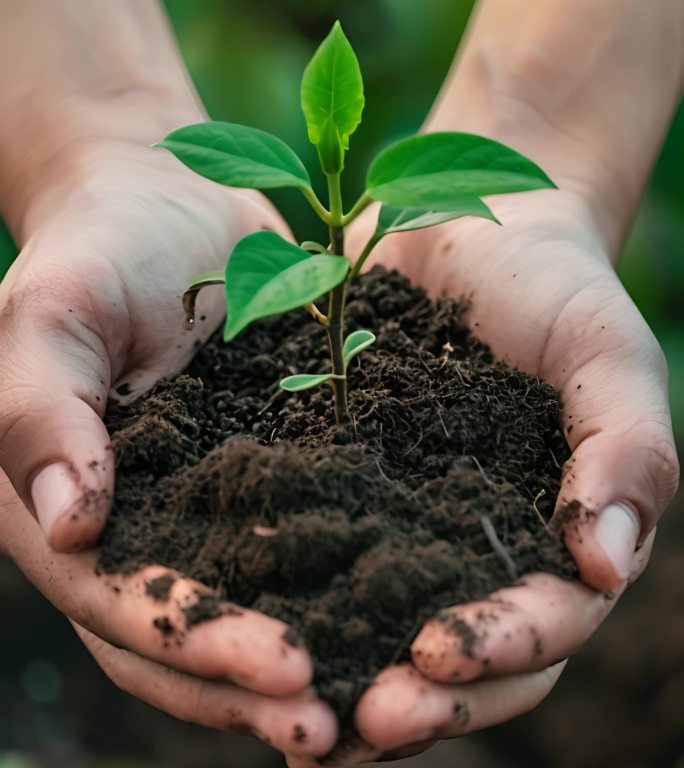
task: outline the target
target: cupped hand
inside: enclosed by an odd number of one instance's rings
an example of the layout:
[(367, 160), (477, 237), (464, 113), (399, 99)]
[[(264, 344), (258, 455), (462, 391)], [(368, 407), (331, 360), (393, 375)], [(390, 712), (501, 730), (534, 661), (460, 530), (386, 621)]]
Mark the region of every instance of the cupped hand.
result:
[[(591, 214), (574, 195), (560, 190), (494, 198), (490, 205), (504, 226), (473, 219), (457, 220), (433, 229), (386, 237), (369, 261), (398, 268), (434, 295), (445, 294), (469, 301), (467, 318), (473, 333), (487, 343), (499, 358), (551, 383), (561, 395), (562, 423), (572, 454), (565, 467), (552, 525), (562, 532), (579, 569), (581, 582), (567, 582), (547, 574), (529, 574), (517, 585), (494, 594), (484, 601), (452, 607), (426, 624), (412, 645), (412, 664), (386, 669), (366, 692), (356, 708), (356, 728), (367, 745), (340, 758), (342, 763), (412, 754), (440, 738), (459, 735), (506, 720), (535, 706), (554, 687), (566, 657), (577, 650), (607, 615), (626, 586), (642, 572), (650, 554), (658, 518), (677, 489), (678, 467), (668, 409), (666, 364), (658, 344), (614, 273), (607, 250)], [(371, 230), (375, 211), (368, 210), (348, 239), (350, 253), (358, 252)]]
[(67, 178), (44, 179), (45, 192), (23, 226), (27, 233), (18, 258), (0, 286), (0, 355), (4, 361), (0, 373), (0, 464), (27, 507), (35, 513), (53, 549), (71, 552), (94, 544), (104, 524), (113, 486), (113, 460), (102, 418), (108, 396), (134, 397), (161, 377), (179, 371), (190, 359), (194, 346), (210, 336), (226, 309), (219, 288), (202, 292), (201, 321), (193, 334), (184, 331), (181, 297), (191, 280), (204, 271), (222, 268), (236, 240), (259, 228), (283, 229), (282, 221), (264, 198), (254, 192), (230, 190), (197, 177), (165, 151), (116, 142), (79, 146), (79, 156), (54, 173)]
[[(308, 652), (287, 642), (287, 626), (274, 618), (225, 603), (216, 603), (218, 617), (187, 628), (184, 613), (210, 592), (205, 586), (155, 565), (135, 574), (98, 576), (94, 571), (98, 552), (56, 553), (47, 543), (36, 521), (29, 515), (4, 474), (0, 472), (0, 553), (9, 555), (40, 591), (71, 620), (81, 638), (110, 679), (124, 690), (178, 718), (217, 729), (255, 735), (283, 752), (304, 758), (327, 753), (337, 738), (337, 722), (333, 712), (309, 688), (313, 668)], [(167, 596), (149, 588), (163, 576), (171, 585)]]
[(179, 370), (189, 361), (195, 344), (209, 336), (226, 311), (221, 290), (203, 292), (197, 312), (204, 319), (191, 335), (183, 330), (182, 292), (198, 273), (222, 267), (236, 239), (261, 227), (284, 231), (282, 222), (264, 198), (252, 192), (236, 192), (195, 177), (166, 152), (114, 142), (83, 148), (66, 178), (44, 179), (46, 192), (25, 224), (28, 235), (17, 260), (1, 285), (0, 367), (0, 547), (59, 609), (80, 627), (79, 632), (104, 669), (121, 687), (177, 716), (219, 728), (250, 729), (286, 752), (308, 755), (325, 753), (335, 740), (337, 726), (333, 713), (311, 693), (312, 662), (306, 650), (287, 643), (285, 624), (255, 612), (220, 604), (219, 617), (187, 629), (184, 611), (209, 590), (176, 574), (168, 597), (160, 602), (148, 593), (147, 583), (166, 571), (155, 566), (132, 576), (96, 576), (97, 552), (79, 552), (93, 546), (105, 523), (113, 488), (114, 460), (102, 418), (111, 387), (123, 397), (133, 397), (161, 377)]
[(562, 404), (562, 424), (572, 455), (565, 466), (553, 524), (562, 526), (584, 582), (598, 590), (611, 591), (626, 580), (635, 546), (646, 538), (675, 492), (678, 480), (678, 465), (668, 406), (666, 362), (658, 343), (617, 278), (605, 246), (589, 212), (573, 194), (554, 190), (491, 199), (492, 207), (504, 226), (470, 218), (412, 234), (413, 244), (388, 243), (380, 258), (400, 260), (400, 266), (433, 294), (443, 293), (469, 301), (467, 319), (474, 333), (491, 347), (495, 355), (514, 366), (551, 383), (559, 392)]

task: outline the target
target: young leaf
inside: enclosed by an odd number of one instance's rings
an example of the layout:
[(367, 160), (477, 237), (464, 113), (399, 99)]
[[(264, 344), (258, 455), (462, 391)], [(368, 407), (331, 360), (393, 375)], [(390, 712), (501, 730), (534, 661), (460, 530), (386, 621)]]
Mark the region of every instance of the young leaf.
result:
[(345, 371), (351, 360), (362, 351), (374, 343), (376, 339), (375, 335), (371, 332), (366, 330), (358, 330), (351, 333), (344, 342), (342, 351)]
[(345, 147), (337, 127), (330, 118), (326, 122), (322, 130), (319, 141), (316, 145), (320, 163), (325, 174), (334, 174), (340, 172), (344, 166), (344, 159)]
[(331, 373), (326, 374), (298, 374), (286, 377), (280, 381), (280, 387), (288, 391), (294, 392), (309, 389), (326, 382), (339, 377)]
[(451, 211), (437, 212), (414, 208), (401, 208), (385, 205), (381, 207), (374, 237), (380, 238), (388, 234), (430, 227), (451, 220), (470, 215), (488, 219), (500, 223), (486, 204), (477, 198), (463, 198), (458, 207)]
[(246, 236), (237, 243), (228, 261), (225, 272), (227, 307), (227, 318), (224, 330), (224, 340), (230, 341), (254, 320), (294, 309), (312, 301), (339, 284), (346, 278), (349, 268), (348, 257), (328, 254), (312, 254), (288, 242), (274, 232), (261, 231)]
[(485, 195), (533, 190), (555, 186), (541, 168), (517, 152), (495, 141), (480, 136), (463, 133), (444, 132), (421, 135), (402, 140), (380, 153), (369, 167), (366, 193), (374, 199), (393, 206), (416, 207), (434, 211), (456, 210), (464, 197), (479, 197)]
[(334, 173), (341, 170), (343, 153), (349, 146), (349, 137), (359, 125), (364, 105), (363, 82), (357, 58), (338, 21), (321, 44), (304, 71), (301, 87), (301, 106), (305, 117), (310, 141), (318, 147), (325, 173)]
[(195, 307), (198, 295), (201, 289), (207, 286), (225, 283), (225, 274), (221, 271), (212, 271), (203, 273), (193, 280), (188, 288), (184, 293), (182, 297), (182, 302), (185, 315), (184, 326), (186, 330), (192, 330), (195, 322)]
[(291, 148), (278, 138), (266, 132), (243, 125), (214, 121), (185, 126), (174, 131), (154, 146), (167, 149), (192, 170), (213, 181), (230, 186), (263, 189), (286, 187), (305, 189), (310, 187), (310, 177), (305, 167)]
[(300, 243), (300, 248), (307, 251), (313, 252), (324, 253), (329, 253), (328, 248), (321, 244), (315, 241), (305, 240)]

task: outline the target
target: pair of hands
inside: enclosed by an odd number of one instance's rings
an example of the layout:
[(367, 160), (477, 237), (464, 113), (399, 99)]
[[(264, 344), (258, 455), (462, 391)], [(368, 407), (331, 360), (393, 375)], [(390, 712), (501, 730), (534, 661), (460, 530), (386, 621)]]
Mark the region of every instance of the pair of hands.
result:
[[(192, 629), (182, 647), (165, 647), (152, 622), (161, 609), (145, 594), (144, 582), (162, 572), (157, 566), (130, 577), (95, 576), (93, 545), (104, 524), (113, 485), (113, 458), (101, 419), (110, 388), (125, 380), (136, 395), (159, 378), (184, 368), (201, 331), (183, 332), (180, 295), (197, 273), (221, 267), (237, 238), (262, 227), (287, 232), (273, 208), (257, 193), (228, 190), (196, 177), (165, 153), (122, 143), (87, 148), (77, 173), (43, 203), (41, 217), (0, 289), (2, 316), (0, 388), (0, 548), (69, 619), (106, 673), (122, 688), (177, 717), (220, 729), (250, 730), (286, 754), (292, 767), (307, 766), (334, 747), (339, 729), (333, 713), (311, 691), (312, 663), (306, 651), (285, 646), (283, 623), (247, 610), (243, 616), (225, 616)], [(562, 395), (565, 430), (573, 453), (565, 472), (557, 511), (577, 500), (579, 515), (565, 533), (584, 582), (569, 583), (545, 574), (529, 574), (523, 585), (503, 590), (486, 601), (449, 609), (470, 624), (478, 638), (468, 655), (440, 623), (428, 622), (413, 644), (413, 664), (385, 669), (359, 702), (355, 716), (360, 742), (335, 749), (338, 763), (410, 755), (439, 739), (459, 735), (503, 721), (534, 707), (555, 685), (566, 657), (585, 641), (611, 609), (624, 587), (644, 569), (650, 553), (655, 522), (676, 489), (678, 470), (668, 414), (665, 365), (657, 343), (616, 278), (594, 221), (577, 196), (564, 190), (495, 198), (491, 206), (504, 225), (463, 219), (438, 228), (386, 238), (372, 261), (398, 267), (430, 291), (470, 297), (472, 329), (504, 360), (552, 383)], [(347, 237), (350, 256), (359, 251), (374, 223), (368, 210)], [(203, 296), (208, 316), (206, 335), (221, 322), (223, 298)], [(179, 578), (172, 596), (182, 601), (198, 585)]]

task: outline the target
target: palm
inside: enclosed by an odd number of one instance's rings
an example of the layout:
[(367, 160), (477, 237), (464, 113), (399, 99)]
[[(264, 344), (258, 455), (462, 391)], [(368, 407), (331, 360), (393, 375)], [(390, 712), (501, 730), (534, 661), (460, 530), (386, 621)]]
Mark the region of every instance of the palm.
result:
[(236, 240), (254, 229), (267, 226), (282, 229), (282, 224), (267, 203), (250, 192), (241, 193), (209, 184), (190, 173), (164, 152), (131, 148), (116, 163), (101, 163), (97, 185), (74, 193), (29, 241), (2, 287), (4, 294), (20, 295), (49, 290), (52, 300), (44, 312), (63, 315), (67, 308), (71, 311), (65, 330), (72, 334), (84, 331), (95, 334), (98, 347), (103, 346), (104, 355), (84, 361), (101, 398), (103, 386), (125, 379), (136, 392), (148, 387), (156, 378), (182, 368), (190, 357), (194, 341), (205, 338), (215, 328), (226, 308), (219, 292), (203, 294), (203, 312), (209, 318), (194, 335), (183, 330), (180, 296), (193, 278), (203, 271), (222, 267)]
[[(390, 257), (433, 294), (444, 293), (469, 300), (468, 322), (476, 335), (489, 344), (498, 357), (555, 385), (563, 404), (563, 424), (576, 461), (590, 474), (582, 476), (577, 466), (565, 476), (562, 495), (594, 510), (614, 500), (618, 485), (628, 481), (629, 465), (621, 469), (612, 465), (609, 446), (626, 436), (636, 445), (646, 441), (656, 453), (666, 451), (671, 443), (664, 360), (657, 342), (616, 277), (602, 243), (571, 195), (557, 190), (495, 200), (493, 207), (504, 226), (478, 220), (460, 220), (431, 231), (412, 235), (411, 251), (401, 248), (398, 240), (378, 257)], [(646, 498), (642, 473), (620, 492), (643, 516), (644, 533), (652, 528), (658, 513), (672, 494), (677, 476), (665, 465), (654, 496)], [(608, 475), (601, 491), (594, 486), (599, 471)], [(423, 259), (410, 263), (416, 247), (424, 251)], [(674, 464), (671, 456), (661, 456), (661, 464)]]
[[(259, 227), (283, 228), (273, 210), (254, 193), (241, 193), (206, 184), (164, 153), (131, 147), (111, 159), (93, 158), (99, 175), (85, 190), (78, 183), (30, 237), (0, 290), (5, 322), (2, 341), (11, 364), (3, 368), (5, 398), (3, 421), (6, 470), (13, 483), (0, 471), (0, 547), (70, 619), (104, 668), (124, 689), (183, 718), (222, 728), (252, 728), (285, 751), (303, 754), (326, 752), (335, 739), (335, 717), (307, 688), (312, 672), (308, 653), (285, 642), (285, 624), (252, 611), (230, 612), (185, 634), (181, 642), (168, 642), (156, 627), (161, 618), (182, 629), (181, 606), (207, 589), (176, 573), (169, 601), (157, 603), (146, 593), (146, 582), (167, 571), (155, 565), (133, 575), (101, 578), (95, 574), (96, 553), (58, 554), (92, 545), (104, 525), (115, 470), (102, 417), (111, 385), (133, 396), (162, 376), (179, 371), (190, 358), (195, 340), (208, 336), (226, 311), (220, 294), (201, 298), (208, 320), (192, 335), (183, 330), (182, 293), (196, 273), (221, 267), (237, 239)], [(49, 530), (50, 547), (24, 507), (32, 505), (28, 484), (38, 469), (61, 458), (96, 501), (84, 514), (63, 514)], [(293, 742), (294, 725), (304, 723), (311, 738), (303, 745)]]
[[(552, 191), (523, 196), (494, 199), (493, 205), (502, 222), (502, 228), (488, 221), (473, 219), (459, 220), (427, 232), (413, 234), (419, 245), (421, 235), (424, 255), (413, 267), (410, 255), (403, 257), (402, 265), (410, 275), (433, 292), (468, 298), (473, 303), (468, 319), (475, 333), (489, 343), (497, 355), (533, 374), (553, 379), (557, 386), (565, 385), (583, 363), (603, 353), (616, 338), (614, 334), (605, 344), (588, 326), (598, 320), (607, 327), (617, 325), (633, 334), (634, 347), (653, 342), (648, 330), (616, 278), (602, 244), (576, 209), (571, 197), (564, 197), (562, 192)], [(555, 345), (562, 345), (566, 359), (561, 367), (557, 366)], [(581, 349), (582, 362), (573, 356)]]
[[(552, 383), (559, 391), (563, 408), (562, 422), (573, 454), (564, 473), (557, 512), (578, 501), (579, 525), (566, 529), (566, 539), (585, 583), (570, 583), (541, 573), (526, 577), (524, 585), (504, 590), (487, 600), (450, 609), (477, 637), (475, 652), (462, 653), (460, 641), (439, 622), (428, 622), (412, 646), (414, 666), (386, 669), (361, 700), (355, 717), (359, 731), (372, 746), (400, 757), (402, 745), (448, 737), (491, 725), (527, 710), (547, 694), (561, 671), (549, 665), (575, 651), (606, 616), (629, 580), (636, 578), (646, 564), (653, 535), (633, 557), (636, 530), (617, 543), (627, 561), (623, 570), (617, 568), (596, 535), (596, 513), (617, 501), (639, 512), (643, 539), (675, 490), (678, 466), (672, 445), (663, 358), (655, 339), (615, 276), (605, 250), (590, 221), (569, 193), (550, 191), (493, 200), (492, 207), (504, 226), (468, 218), (434, 228), (385, 239), (377, 250), (375, 261), (401, 270), (432, 293), (467, 299), (469, 327), (502, 359)], [(354, 250), (365, 241), (373, 215), (369, 212), (348, 238)], [(607, 596), (584, 585), (613, 592)], [(453, 713), (469, 711), (466, 720)], [(481, 624), (489, 615), (498, 621)], [(478, 677), (499, 678), (474, 682)]]

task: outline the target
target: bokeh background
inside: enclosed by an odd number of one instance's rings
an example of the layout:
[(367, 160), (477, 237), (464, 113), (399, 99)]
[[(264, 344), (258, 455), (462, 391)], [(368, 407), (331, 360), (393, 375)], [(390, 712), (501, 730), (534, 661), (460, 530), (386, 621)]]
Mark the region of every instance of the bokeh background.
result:
[[(429, 0), (420, 4), (397, 0), (165, 0), (191, 75), (212, 118), (248, 123), (280, 135), (313, 168), (317, 162), (298, 107), (298, 83), (304, 66), (335, 18), (340, 18), (360, 58), (368, 100), (363, 124), (353, 138), (353, 152), (344, 179), (349, 196), (360, 191), (368, 160), (382, 144), (418, 129), (449, 66), (474, 2), (470, 0)], [(459, 764), (471, 768), (684, 768), (684, 530), (681, 524), (684, 501), (681, 494), (664, 520), (649, 570), (621, 601), (612, 616), (571, 663), (555, 691), (536, 712), (487, 732), (436, 747), (424, 756), (399, 763), (414, 768), (445, 768)], [(44, 601), (9, 563), (0, 562), (0, 768), (283, 768), (281, 758), (262, 744), (181, 724), (115, 690), (81, 647), (63, 617)], [(670, 365), (672, 410), (679, 446), (684, 442), (684, 105), (677, 113), (625, 249), (619, 269), (622, 280), (662, 344)], [(318, 225), (296, 195), (281, 191), (272, 196), (298, 233), (309, 237)], [(0, 222), (0, 276), (17, 252)]]

